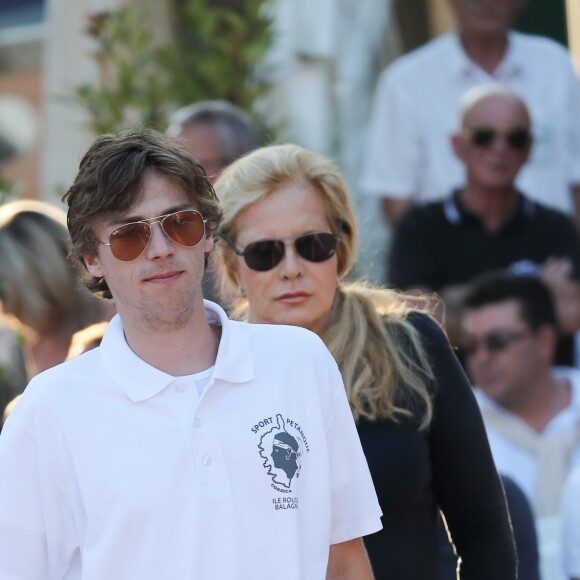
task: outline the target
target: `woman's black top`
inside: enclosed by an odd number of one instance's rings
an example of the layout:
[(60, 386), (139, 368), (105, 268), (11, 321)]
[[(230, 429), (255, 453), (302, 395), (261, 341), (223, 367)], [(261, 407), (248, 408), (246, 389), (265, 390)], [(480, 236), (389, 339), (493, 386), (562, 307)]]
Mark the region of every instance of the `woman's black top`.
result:
[(383, 513), (383, 530), (364, 538), (377, 580), (439, 580), (439, 556), (437, 528), (438, 508), (443, 512), (456, 550), (462, 561), (460, 579), (465, 580), (514, 580), (516, 576), (516, 559), (514, 543), (503, 491), (491, 454), (481, 416), (469, 382), (443, 331), (428, 315), (412, 312), (409, 319), (421, 336), (435, 375), (433, 387), (434, 417), (428, 431), (420, 432), (412, 419), (368, 421), (359, 420), (358, 430)]

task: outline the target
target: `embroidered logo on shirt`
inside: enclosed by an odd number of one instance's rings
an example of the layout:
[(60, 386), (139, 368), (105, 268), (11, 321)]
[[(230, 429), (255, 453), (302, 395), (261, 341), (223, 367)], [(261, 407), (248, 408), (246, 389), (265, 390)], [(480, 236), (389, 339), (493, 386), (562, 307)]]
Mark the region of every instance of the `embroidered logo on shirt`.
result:
[[(263, 466), (272, 481), (271, 486), (278, 491), (285, 494), (292, 493), (301, 472), (303, 454), (309, 452), (308, 441), (300, 425), (291, 419), (285, 418), (280, 413), (275, 416), (263, 419), (252, 427), (252, 432), (260, 435), (258, 446), (259, 454), (263, 461)], [(298, 509), (298, 498), (283, 497), (274, 500), (275, 509)]]

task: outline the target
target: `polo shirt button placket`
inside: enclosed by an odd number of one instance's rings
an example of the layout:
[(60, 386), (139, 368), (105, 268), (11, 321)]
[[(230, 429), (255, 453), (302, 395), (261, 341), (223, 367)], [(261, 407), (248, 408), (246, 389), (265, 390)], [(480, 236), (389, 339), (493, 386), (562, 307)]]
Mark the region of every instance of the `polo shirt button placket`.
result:
[(210, 466), (212, 461), (211, 456), (207, 455), (205, 455), (202, 460), (203, 465), (207, 467), (209, 467)]
[(202, 423), (200, 418), (196, 417), (195, 417), (193, 421), (193, 426), (196, 428), (200, 428)]

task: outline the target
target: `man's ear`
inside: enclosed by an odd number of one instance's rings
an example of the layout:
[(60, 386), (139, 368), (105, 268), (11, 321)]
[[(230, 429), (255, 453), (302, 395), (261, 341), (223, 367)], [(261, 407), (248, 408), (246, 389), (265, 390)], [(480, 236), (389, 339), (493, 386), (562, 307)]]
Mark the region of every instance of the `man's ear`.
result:
[(465, 161), (466, 153), (466, 141), (462, 134), (458, 133), (451, 134), (450, 140), (452, 148), (457, 158), (461, 161)]
[(214, 244), (215, 246), (213, 234), (209, 233), (205, 236), (205, 237), (203, 241), (204, 247), (204, 252), (207, 253), (214, 249)]
[(99, 259), (98, 255), (94, 254), (83, 254), (83, 260), (87, 269), (91, 275), (97, 278), (101, 278), (105, 276)]
[(528, 143), (527, 147), (524, 153), (525, 157), (524, 158), (524, 163), (528, 161), (533, 145), (534, 141), (533, 136), (531, 136)]
[(537, 339), (540, 351), (547, 361), (553, 361), (554, 356), (557, 344), (558, 336), (557, 330), (553, 327), (549, 325), (543, 325), (537, 329), (536, 334)]

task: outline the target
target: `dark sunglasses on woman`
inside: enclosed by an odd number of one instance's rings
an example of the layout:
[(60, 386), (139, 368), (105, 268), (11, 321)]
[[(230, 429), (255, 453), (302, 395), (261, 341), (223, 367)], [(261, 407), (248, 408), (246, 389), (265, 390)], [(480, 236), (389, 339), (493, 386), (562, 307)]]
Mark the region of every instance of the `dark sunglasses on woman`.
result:
[(327, 260), (335, 254), (337, 246), (342, 236), (342, 224), (339, 222), (339, 230), (337, 234), (329, 232), (315, 232), (301, 235), (296, 237), (258, 240), (249, 244), (242, 250), (238, 248), (226, 234), (222, 232), (219, 235), (237, 255), (242, 256), (247, 266), (256, 271), (269, 271), (278, 265), (284, 257), (286, 249), (286, 242), (292, 242), (297, 253), (302, 258), (311, 262), (322, 262)]

